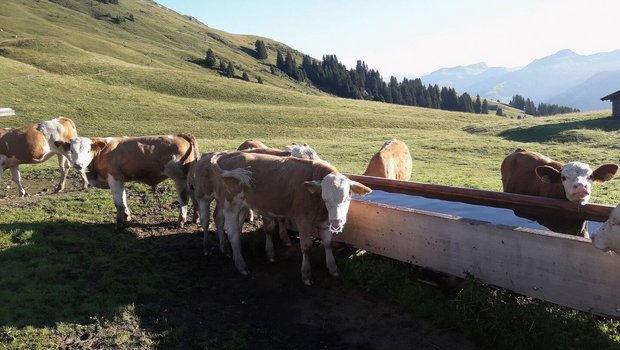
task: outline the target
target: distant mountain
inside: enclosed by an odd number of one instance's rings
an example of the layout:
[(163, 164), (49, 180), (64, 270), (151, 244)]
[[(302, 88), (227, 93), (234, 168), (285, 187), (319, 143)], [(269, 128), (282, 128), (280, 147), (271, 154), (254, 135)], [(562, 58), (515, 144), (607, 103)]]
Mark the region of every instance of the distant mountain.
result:
[[(488, 67), (483, 63), (441, 69), (421, 77), (422, 83), (453, 87), (460, 92), (467, 92), (471, 95), (479, 94), (485, 98), (498, 99), (507, 103), (516, 93), (537, 103), (556, 103), (584, 110), (607, 108), (599, 99), (607, 93), (603, 92), (601, 96), (595, 96), (600, 91), (607, 91), (612, 92), (620, 89), (620, 80), (610, 78), (606, 78), (606, 74), (614, 74), (610, 72), (620, 71), (620, 50), (590, 55), (580, 55), (570, 50), (561, 50), (555, 54), (535, 60), (526, 66), (518, 69), (511, 69), (499, 67)], [(580, 88), (588, 91), (579, 91), (581, 84), (585, 84)]]

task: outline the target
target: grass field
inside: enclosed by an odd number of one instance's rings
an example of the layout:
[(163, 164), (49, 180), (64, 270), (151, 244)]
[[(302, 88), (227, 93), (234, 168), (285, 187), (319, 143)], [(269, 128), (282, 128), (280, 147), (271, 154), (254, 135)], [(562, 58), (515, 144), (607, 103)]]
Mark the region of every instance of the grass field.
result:
[[(387, 139), (399, 138), (409, 145), (415, 162), (411, 180), (497, 191), (501, 189), (499, 166), (504, 157), (518, 147), (539, 151), (561, 161), (579, 160), (595, 166), (608, 162), (620, 163), (616, 142), (620, 137), (620, 121), (609, 118), (609, 111), (524, 119), (504, 118), (409, 107), (330, 97), (314, 88), (271, 73), (266, 63), (275, 61), (275, 49), (287, 46), (268, 40), (269, 62), (258, 61), (249, 54), (257, 37), (231, 35), (204, 26), (147, 1), (123, 1), (117, 7), (84, 1), (27, 1), (12, 0), (0, 2), (0, 107), (13, 107), (18, 115), (1, 119), (1, 127), (14, 127), (63, 115), (74, 119), (82, 136), (115, 136), (192, 132), (197, 138), (202, 152), (236, 148), (244, 139), (255, 138), (277, 148), (292, 142), (307, 142), (342, 172), (362, 173), (370, 157)], [(33, 197), (20, 199), (7, 171), (2, 175), (0, 194), (0, 337), (0, 346), (18, 349), (45, 348), (172, 348), (179, 344), (186, 348), (241, 349), (256, 337), (279, 343), (275, 336), (258, 335), (248, 328), (235, 333), (213, 334), (166, 310), (183, 310), (191, 313), (191, 305), (180, 306), (169, 300), (192, 301), (201, 291), (212, 287), (202, 279), (195, 249), (201, 242), (196, 228), (178, 234), (170, 225), (175, 219), (173, 185), (164, 183), (161, 203), (143, 185), (128, 185), (130, 206), (140, 224), (121, 234), (113, 230), (114, 207), (108, 190), (77, 191), (75, 174), (68, 194), (51, 195), (46, 191), (58, 177), (52, 161), (42, 165), (22, 167), (22, 176)], [(416, 282), (416, 268), (376, 256), (338, 257), (344, 278), (332, 283), (358, 289), (428, 319), (439, 328), (459, 331), (482, 348), (544, 348), (607, 349), (620, 348), (620, 322), (524, 298), (468, 280), (462, 289), (443, 291)], [(249, 72), (253, 79), (260, 76), (265, 84), (225, 78), (190, 61), (202, 58), (207, 47)], [(620, 180), (616, 179), (594, 188), (593, 202), (615, 205), (620, 201)], [(110, 21), (93, 19), (92, 11), (135, 15), (135, 20), (113, 25)], [(250, 247), (261, 245), (248, 238)]]

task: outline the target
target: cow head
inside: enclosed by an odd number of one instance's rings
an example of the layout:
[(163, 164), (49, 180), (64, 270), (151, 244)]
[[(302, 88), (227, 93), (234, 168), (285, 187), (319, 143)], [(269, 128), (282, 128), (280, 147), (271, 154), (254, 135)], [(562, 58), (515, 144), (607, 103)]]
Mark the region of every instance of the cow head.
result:
[(540, 180), (546, 183), (562, 183), (565, 193), (567, 199), (576, 204), (584, 205), (588, 203), (591, 195), (592, 183), (601, 183), (609, 180), (613, 178), (618, 170), (618, 165), (614, 164), (606, 164), (601, 166), (594, 171), (586, 164), (579, 162), (572, 162), (564, 165), (560, 171), (550, 166), (540, 166), (535, 169), (536, 173)]
[(69, 152), (69, 160), (74, 167), (78, 169), (83, 169), (89, 166), (95, 154), (105, 147), (106, 143), (104, 139), (93, 139), (85, 137), (78, 137), (71, 140)]
[(315, 160), (319, 160), (321, 159), (316, 151), (312, 148), (306, 143), (299, 145), (295, 143), (284, 147), (283, 149), (288, 152), (290, 152), (292, 157), (306, 159)]
[(620, 254), (620, 205), (619, 203), (611, 213), (608, 219), (599, 229), (589, 235), (595, 247), (604, 251), (614, 251)]
[(309, 191), (313, 193), (320, 192), (328, 212), (329, 230), (333, 233), (337, 233), (342, 232), (346, 220), (347, 214), (351, 200), (352, 194), (364, 195), (370, 193), (372, 190), (361, 183), (351, 180), (339, 173), (330, 173), (321, 180), (309, 181), (303, 183)]

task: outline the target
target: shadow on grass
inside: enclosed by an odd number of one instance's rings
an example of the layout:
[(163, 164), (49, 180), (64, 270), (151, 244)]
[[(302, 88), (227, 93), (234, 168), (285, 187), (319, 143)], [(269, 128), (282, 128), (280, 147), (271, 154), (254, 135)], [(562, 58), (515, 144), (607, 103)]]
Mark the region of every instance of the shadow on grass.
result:
[(57, 322), (88, 322), (91, 317), (99, 316), (107, 318), (114, 316), (121, 306), (134, 302), (138, 298), (146, 297), (155, 292), (159, 282), (147, 268), (152, 257), (138, 239), (128, 234), (114, 233), (112, 225), (95, 225), (70, 222), (47, 222), (43, 223), (16, 223), (0, 225), (0, 231), (7, 232), (16, 245), (0, 252), (0, 285), (4, 286), (0, 292), (0, 324), (20, 327), (28, 325), (39, 327), (52, 325)]
[(511, 141), (524, 142), (535, 142), (540, 143), (552, 141), (555, 142), (573, 142), (581, 140), (583, 137), (579, 135), (570, 135), (568, 132), (572, 130), (586, 129), (587, 130), (616, 131), (620, 130), (620, 120), (612, 117), (605, 117), (603, 118), (561, 123), (538, 125), (530, 127), (519, 127), (506, 130), (500, 133), (499, 136)]
[[(164, 229), (162, 225), (131, 225), (128, 232), (115, 232), (113, 224), (86, 224), (59, 220), (55, 222), (0, 224), (0, 232), (9, 237), (9, 246), (0, 252), (0, 325), (20, 328), (30, 326), (37, 328), (54, 327), (59, 323), (88, 325), (99, 320), (114, 320), (131, 304), (140, 321), (140, 327), (153, 335), (162, 348), (196, 348), (225, 342), (239, 334), (223, 335), (228, 331), (243, 328), (248, 316), (241, 301), (248, 298), (238, 294), (247, 292), (248, 277), (239, 274), (230, 259), (220, 255), (205, 257), (202, 253), (202, 235), (196, 225), (182, 232)], [(271, 267), (264, 257), (264, 235), (251, 232), (244, 237), (244, 255), (251, 266)], [(264, 342), (270, 342), (271, 333), (263, 331), (260, 335)], [(298, 277), (298, 264), (293, 264), (291, 273)], [(131, 232), (148, 233), (141, 238)], [(269, 279), (263, 278), (261, 283), (269, 283)]]

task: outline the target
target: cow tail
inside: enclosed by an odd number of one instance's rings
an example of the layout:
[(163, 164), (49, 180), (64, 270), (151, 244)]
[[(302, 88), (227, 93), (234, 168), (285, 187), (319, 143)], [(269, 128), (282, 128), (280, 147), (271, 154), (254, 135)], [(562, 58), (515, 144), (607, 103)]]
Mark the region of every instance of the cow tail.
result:
[(211, 157), (210, 162), (211, 167), (213, 171), (217, 174), (222, 177), (231, 178), (238, 180), (241, 184), (247, 187), (251, 187), (252, 177), (252, 173), (249, 169), (245, 168), (237, 168), (230, 170), (225, 170), (220, 167), (218, 163), (219, 158), (226, 152), (217, 152)]
[(198, 144), (193, 134), (187, 133), (184, 133), (176, 135), (183, 138), (190, 143), (191, 147), (192, 150), (194, 154), (194, 158), (193, 161), (196, 162), (198, 161), (200, 157), (200, 153), (199, 149)]

